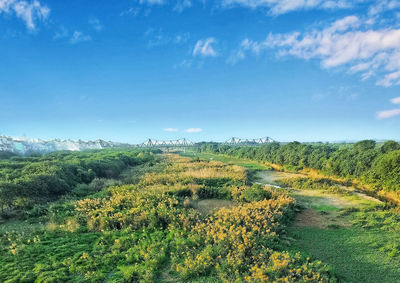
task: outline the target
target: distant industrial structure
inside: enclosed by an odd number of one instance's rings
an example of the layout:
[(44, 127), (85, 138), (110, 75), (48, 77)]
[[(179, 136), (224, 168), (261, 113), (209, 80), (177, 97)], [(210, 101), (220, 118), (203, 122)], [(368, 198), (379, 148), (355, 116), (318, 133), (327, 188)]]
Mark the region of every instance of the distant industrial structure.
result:
[[(138, 144), (117, 143), (115, 142), (101, 140), (91, 141), (87, 141), (77, 140), (79, 141), (57, 139), (51, 140), (47, 140), (23, 138), (14, 138), (0, 134), (0, 152), (10, 152), (15, 154), (26, 155), (37, 153), (43, 154), (61, 150), (78, 151), (93, 149), (115, 148), (122, 147), (129, 148), (129, 147), (166, 149), (168, 151), (171, 149), (177, 149), (196, 148), (200, 147), (202, 143), (196, 143), (185, 138), (174, 140), (155, 140), (149, 139), (142, 143)], [(234, 137), (224, 142), (215, 142), (215, 144), (233, 146), (252, 146), (261, 145), (273, 142), (275, 141), (269, 137), (253, 139), (243, 139)]]
[(179, 148), (186, 147), (194, 147), (195, 143), (183, 138), (184, 139), (172, 140), (155, 140), (149, 139), (142, 143), (137, 145), (137, 147), (152, 148), (176, 148), (181, 147)]
[(224, 142), (223, 144), (232, 146), (233, 145), (260, 145), (274, 142), (274, 140), (272, 138), (268, 137), (252, 139), (243, 139), (235, 137), (232, 137), (232, 138)]
[[(155, 140), (149, 139), (142, 143), (135, 146), (145, 148), (181, 148), (198, 147), (201, 143), (196, 143), (186, 139), (187, 138), (175, 140)], [(225, 142), (221, 142), (217, 144), (232, 146), (248, 146), (261, 145), (271, 143), (275, 141), (269, 137), (250, 139), (244, 139), (233, 137)]]

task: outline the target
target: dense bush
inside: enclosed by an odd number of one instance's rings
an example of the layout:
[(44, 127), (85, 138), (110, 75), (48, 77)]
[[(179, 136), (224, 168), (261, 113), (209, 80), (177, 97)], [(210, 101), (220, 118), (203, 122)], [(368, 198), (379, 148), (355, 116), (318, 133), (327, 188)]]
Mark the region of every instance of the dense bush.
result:
[(353, 144), (309, 144), (294, 142), (282, 145), (277, 142), (260, 146), (238, 146), (232, 147), (224, 145), (220, 146), (214, 143), (204, 143), (200, 144), (200, 151), (224, 154), (240, 158), (244, 158), (277, 164), (286, 169), (297, 171), (306, 168), (311, 168), (319, 170), (323, 173), (349, 179), (357, 179), (370, 186), (377, 191), (388, 192), (393, 192), (393, 198), (398, 198), (400, 202), (400, 144), (394, 141), (388, 141), (382, 144), (376, 144), (376, 142), (371, 140), (366, 140)]
[(32, 208), (35, 204), (42, 203), (56, 199), (63, 195), (72, 192), (79, 196), (84, 196), (89, 193), (98, 191), (107, 186), (109, 184), (99, 184), (105, 182), (103, 178), (116, 178), (125, 170), (129, 167), (152, 162), (155, 156), (149, 152), (141, 150), (115, 150), (111, 150), (76, 152), (56, 152), (42, 156), (20, 157), (12, 157), (8, 159), (0, 159), (0, 212), (5, 212), (5, 210), (26, 210)]

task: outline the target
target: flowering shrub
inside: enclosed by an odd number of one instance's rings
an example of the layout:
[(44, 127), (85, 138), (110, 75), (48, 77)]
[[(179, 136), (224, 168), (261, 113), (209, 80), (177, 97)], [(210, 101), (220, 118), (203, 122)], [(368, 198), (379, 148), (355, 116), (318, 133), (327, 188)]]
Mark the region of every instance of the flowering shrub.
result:
[(320, 261), (311, 262), (308, 257), (304, 262), (299, 253), (298, 253), (291, 257), (287, 252), (279, 252), (275, 251), (270, 255), (268, 259), (260, 257), (257, 263), (250, 268), (250, 275), (245, 277), (245, 280), (249, 282), (268, 282), (272, 281), (277, 282), (335, 282), (337, 281), (329, 276), (330, 272), (326, 265), (325, 265)]
[[(280, 195), (277, 199), (265, 199), (261, 201), (242, 204), (230, 209), (222, 208), (203, 222), (199, 222), (192, 230), (202, 236), (205, 246), (200, 252), (186, 251), (184, 262), (176, 264), (176, 270), (182, 273), (183, 277), (196, 276), (209, 270), (211, 266), (217, 270), (220, 277), (235, 279), (240, 276), (249, 272), (249, 268), (256, 262), (259, 257), (261, 251), (269, 254), (279, 241), (279, 235), (283, 229), (282, 223), (285, 218), (289, 217), (289, 213), (295, 203), (294, 199), (284, 195)], [(233, 270), (237, 271), (237, 274), (230, 272)]]

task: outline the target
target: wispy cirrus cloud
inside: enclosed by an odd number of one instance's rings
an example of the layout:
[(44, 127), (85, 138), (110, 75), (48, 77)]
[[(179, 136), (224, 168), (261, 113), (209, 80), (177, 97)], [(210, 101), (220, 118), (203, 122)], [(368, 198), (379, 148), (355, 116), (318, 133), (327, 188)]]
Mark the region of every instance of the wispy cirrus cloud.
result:
[(332, 23), (327, 27), (304, 32), (295, 32), (284, 34), (269, 34), (264, 41), (254, 41), (250, 39), (244, 39), (237, 50), (233, 52), (229, 60), (232, 64), (243, 59), (250, 53), (258, 55), (267, 50), (273, 50), (278, 57), (287, 56), (292, 56), (307, 60), (312, 59), (320, 60), (322, 68), (329, 69), (341, 66), (346, 66), (351, 74), (359, 73), (363, 81), (374, 76), (378, 78), (376, 84), (386, 87), (400, 84), (400, 29), (395, 27), (373, 28), (374, 21), (361, 19), (357, 16), (348, 16)]
[(139, 0), (140, 4), (158, 5), (162, 5), (167, 3), (167, 1), (163, 0), (140, 0), (140, 2)]
[(133, 7), (128, 8), (130, 9), (125, 10), (120, 13), (120, 16), (132, 15), (136, 17), (139, 14), (140, 10), (139, 8)]
[(190, 0), (178, 0), (173, 9), (175, 11), (180, 12), (178, 13), (184, 12), (182, 11), (188, 8), (192, 7), (192, 1)]
[(239, 7), (237, 6), (245, 7), (253, 9), (260, 8), (265, 8), (269, 10), (270, 14), (275, 15), (279, 15), (294, 11), (303, 10), (318, 9), (322, 10), (333, 9), (341, 9), (348, 8), (352, 7), (355, 2), (359, 2), (361, 1), (337, 0), (222, 0), (221, 5), (226, 8)]
[(400, 8), (400, 1), (398, 0), (378, 0), (380, 1), (375, 1), (369, 8), (369, 12), (367, 13), (371, 16), (374, 16), (383, 12), (389, 11), (391, 10), (395, 10)]
[(165, 45), (170, 44), (175, 44), (177, 45), (186, 43), (190, 38), (190, 33), (187, 33), (189, 32), (173, 34), (174, 35), (164, 33), (162, 29), (148, 28), (144, 34), (144, 37), (148, 40), (147, 43), (147, 47), (151, 48)]
[(17, 0), (0, 0), (0, 13), (13, 14), (20, 19), (23, 20), (27, 28), (31, 31), (35, 31), (38, 22), (44, 22), (48, 17), (50, 13), (50, 9), (46, 5), (42, 5), (39, 1), (36, 0), (28, 3), (27, 1)]
[(214, 46), (212, 46), (216, 44), (216, 39), (212, 37), (206, 39), (200, 40), (197, 41), (193, 50), (192, 55), (194, 56), (213, 57), (217, 56), (217, 52), (215, 50)]
[(400, 97), (395, 97), (397, 98), (394, 98), (390, 100), (392, 102), (390, 103), (396, 104), (400, 104)]
[[(394, 117), (400, 115), (400, 108), (395, 108), (397, 109), (386, 110), (377, 112), (377, 118), (380, 119), (385, 119)], [(389, 101), (393, 104), (400, 104), (400, 97), (395, 97), (397, 98), (393, 98)]]
[(394, 117), (400, 115), (400, 109), (394, 109), (390, 110), (387, 110), (381, 111), (377, 113), (377, 118), (380, 119), (385, 119)]
[(139, 3), (142, 4), (151, 5), (149, 6), (156, 5), (172, 5), (174, 11), (176, 11), (180, 13), (184, 10), (188, 8), (192, 7), (193, 3), (192, 0), (173, 0), (175, 1), (167, 0), (139, 0)]
[(68, 37), (69, 34), (68, 29), (63, 26), (60, 26), (58, 30), (55, 33), (53, 37), (53, 40), (56, 40)]
[(201, 128), (189, 128), (184, 131), (187, 133), (198, 133), (203, 131), (203, 129)]
[(104, 27), (101, 23), (99, 19), (94, 17), (90, 17), (92, 18), (89, 18), (89, 23), (94, 30), (98, 32), (100, 32), (103, 28)]
[(176, 128), (164, 128), (163, 131), (170, 132), (176, 132), (179, 130)]
[(73, 44), (78, 44), (76, 43), (91, 41), (91, 36), (87, 35), (86, 35), (82, 32), (78, 31), (74, 31), (70, 39), (70, 43)]

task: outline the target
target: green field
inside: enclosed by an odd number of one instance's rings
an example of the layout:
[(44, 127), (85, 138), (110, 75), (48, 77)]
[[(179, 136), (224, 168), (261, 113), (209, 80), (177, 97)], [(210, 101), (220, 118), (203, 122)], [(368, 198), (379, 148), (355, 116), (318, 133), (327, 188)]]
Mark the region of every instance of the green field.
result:
[[(301, 251), (330, 265), (339, 277), (348, 282), (399, 282), (400, 274), (400, 252), (398, 244), (400, 241), (400, 236), (398, 232), (384, 232), (377, 230), (367, 230), (355, 228), (323, 229), (312, 227), (303, 227), (301, 228), (289, 228), (289, 235), (295, 239), (293, 246), (294, 250)], [(391, 247), (388, 243), (394, 243)], [(385, 246), (389, 247), (386, 250)]]

